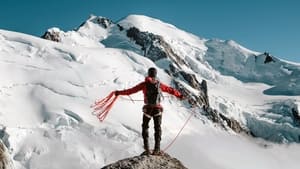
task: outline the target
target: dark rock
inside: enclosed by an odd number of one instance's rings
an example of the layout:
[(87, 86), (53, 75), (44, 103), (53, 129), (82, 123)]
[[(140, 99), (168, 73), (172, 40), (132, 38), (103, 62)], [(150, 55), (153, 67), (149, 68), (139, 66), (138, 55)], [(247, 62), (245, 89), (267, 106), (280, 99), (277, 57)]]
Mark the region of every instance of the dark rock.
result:
[(233, 130), (234, 132), (239, 133), (244, 133), (248, 135), (251, 135), (251, 131), (249, 131), (245, 128), (236, 120), (232, 118), (229, 118), (224, 115), (216, 110), (211, 108), (209, 108), (205, 110), (206, 116), (210, 119), (215, 123), (217, 123), (221, 125), (225, 130), (227, 126)]
[(264, 52), (263, 56), (264, 54), (266, 57), (265, 56), (264, 64), (271, 62), (276, 62), (273, 58), (268, 52)]
[(106, 166), (101, 169), (187, 169), (180, 161), (175, 158), (172, 157), (166, 153), (163, 153), (163, 154), (159, 156), (149, 155), (144, 155), (136, 156), (134, 157), (121, 160), (114, 163)]
[(299, 112), (297, 108), (292, 108), (292, 110), (291, 110), (294, 118), (299, 124), (300, 122), (300, 116)]
[(46, 31), (41, 37), (41, 38), (49, 40), (56, 42), (61, 42), (60, 32), (59, 29), (50, 29)]
[(88, 21), (93, 23), (96, 24), (97, 24), (106, 29), (112, 25), (113, 24), (112, 20), (109, 19), (105, 17), (95, 16), (92, 15), (88, 20), (82, 23), (76, 28), (75, 27), (74, 31), (77, 31), (87, 23)]
[(141, 46), (141, 48), (144, 52), (144, 56), (147, 57), (153, 61), (156, 61), (165, 58), (169, 58), (173, 63), (178, 65), (178, 66), (182, 64), (186, 64), (184, 60), (179, 57), (172, 49), (170, 45), (160, 36), (152, 33), (146, 32), (142, 32), (138, 29), (135, 27), (131, 27), (131, 28), (127, 30), (127, 36), (135, 41), (136, 44)]
[(179, 72), (182, 77), (183, 77), (185, 81), (195, 89), (201, 90), (201, 88), (200, 84), (197, 79), (195, 75), (194, 74), (183, 72), (185, 71), (181, 71)]
[(160, 36), (147, 32), (142, 32), (137, 29), (138, 28), (132, 27), (131, 28), (127, 30), (127, 36), (135, 41), (136, 44), (141, 46), (141, 48), (144, 52), (144, 56), (147, 57), (153, 61), (155, 61), (163, 58), (167, 58), (167, 56), (166, 52), (162, 50), (157, 46), (155, 44), (156, 42), (160, 43)]
[(92, 19), (89, 20), (92, 22), (101, 26), (106, 29), (113, 23), (110, 19), (103, 17), (96, 17)]
[(222, 120), (226, 121), (226, 122), (228, 126), (229, 127), (234, 131), (237, 133), (242, 133), (240, 132), (248, 133), (248, 131), (243, 128), (238, 121), (232, 118), (229, 118), (220, 113), (220, 116)]
[(117, 24), (118, 27), (120, 31), (123, 31), (125, 29), (119, 24)]
[(219, 113), (218, 114), (217, 110), (210, 108), (209, 108), (205, 110), (206, 116), (209, 118), (207, 119), (211, 119), (214, 123), (220, 123), (221, 125), (221, 119)]
[(202, 90), (206, 97), (208, 97), (208, 93), (207, 84), (206, 80), (202, 80), (201, 84), (200, 87), (201, 85), (201, 90)]
[(199, 82), (194, 74), (190, 74), (183, 71), (182, 71), (174, 65), (170, 64), (170, 69), (169, 74), (174, 77), (179, 78), (177, 77), (182, 77), (190, 86), (198, 90), (199, 92), (199, 96), (195, 95), (186, 88), (176, 81), (174, 81), (175, 87), (180, 90), (180, 91), (183, 95), (188, 96), (187, 98), (189, 103), (192, 107), (197, 106), (199, 106), (205, 108), (205, 109), (209, 107), (209, 101), (208, 97), (207, 84), (205, 80), (203, 80), (200, 84)]
[[(207, 118), (211, 120), (215, 123), (217, 123), (225, 129), (226, 129), (226, 125), (234, 131), (238, 133), (244, 132), (242, 133), (250, 134), (248, 130), (242, 127), (242, 125), (236, 120), (232, 118), (229, 118), (225, 116), (221, 113), (216, 110), (211, 108), (209, 102), (207, 86), (207, 81), (203, 80), (200, 85), (199, 82), (195, 80), (189, 80), (189, 84), (192, 86), (196, 86), (199, 91), (199, 95), (197, 96), (191, 93), (188, 89), (184, 88), (181, 84), (175, 81), (174, 83), (175, 83), (176, 88), (180, 90), (184, 95), (188, 96), (188, 100), (189, 104), (193, 107), (198, 106), (203, 108), (204, 113), (207, 117)], [(189, 75), (184, 79), (188, 79), (195, 76)], [(170, 69), (175, 71), (174, 67)], [(180, 74), (182, 74), (181, 71)]]

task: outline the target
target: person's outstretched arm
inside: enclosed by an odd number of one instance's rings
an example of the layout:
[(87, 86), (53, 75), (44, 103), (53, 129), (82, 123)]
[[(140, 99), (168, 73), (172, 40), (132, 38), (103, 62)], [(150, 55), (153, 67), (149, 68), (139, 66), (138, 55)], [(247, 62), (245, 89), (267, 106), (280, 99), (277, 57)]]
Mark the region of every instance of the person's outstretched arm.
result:
[(183, 94), (182, 94), (177, 90), (162, 83), (160, 83), (160, 89), (164, 92), (166, 92), (177, 97), (178, 98), (183, 99), (184, 95), (183, 97)]
[(145, 84), (145, 82), (142, 82), (137, 85), (131, 88), (123, 90), (116, 90), (115, 93), (117, 95), (130, 95), (139, 91), (142, 90)]

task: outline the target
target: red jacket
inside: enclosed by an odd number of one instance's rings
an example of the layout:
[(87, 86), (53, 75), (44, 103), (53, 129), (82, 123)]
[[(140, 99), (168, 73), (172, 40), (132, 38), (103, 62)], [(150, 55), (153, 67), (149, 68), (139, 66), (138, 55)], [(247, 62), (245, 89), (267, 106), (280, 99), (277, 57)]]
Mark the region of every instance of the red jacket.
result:
[[(144, 102), (146, 105), (146, 82), (154, 83), (158, 80), (156, 80), (150, 77), (146, 77), (144, 82), (142, 82), (135, 86), (131, 88), (120, 91), (118, 91), (118, 95), (130, 95), (139, 91), (142, 90), (144, 95)], [(160, 82), (160, 88), (162, 92), (166, 92), (175, 96), (178, 98), (182, 98), (183, 96), (179, 91)], [(159, 107), (161, 107), (161, 105), (156, 105)]]

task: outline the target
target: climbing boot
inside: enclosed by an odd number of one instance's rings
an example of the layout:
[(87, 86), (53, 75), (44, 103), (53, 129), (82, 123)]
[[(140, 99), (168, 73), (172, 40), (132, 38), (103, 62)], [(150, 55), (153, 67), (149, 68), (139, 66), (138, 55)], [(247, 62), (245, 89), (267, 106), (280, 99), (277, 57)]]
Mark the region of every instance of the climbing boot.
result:
[(163, 155), (163, 151), (162, 151), (159, 149), (157, 149), (155, 148), (152, 153), (152, 155), (159, 156)]
[(149, 150), (145, 150), (141, 155), (146, 155), (147, 156), (151, 155), (151, 151), (148, 149)]
[(144, 149), (145, 151), (141, 154), (144, 155), (150, 155), (151, 153), (151, 152), (149, 148), (149, 144), (148, 139), (144, 138)]

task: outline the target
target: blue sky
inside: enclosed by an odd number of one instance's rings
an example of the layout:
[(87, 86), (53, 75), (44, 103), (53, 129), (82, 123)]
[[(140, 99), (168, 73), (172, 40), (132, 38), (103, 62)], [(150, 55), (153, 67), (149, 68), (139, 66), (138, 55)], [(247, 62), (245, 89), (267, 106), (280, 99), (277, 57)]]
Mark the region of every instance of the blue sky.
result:
[(141, 14), (156, 18), (174, 25), (186, 31), (201, 37), (210, 39), (215, 38), (226, 40), (230, 39), (234, 40), (247, 48), (260, 52), (268, 51), (271, 54), (280, 58), (300, 63), (300, 0), (1, 0), (0, 11), (0, 29), (4, 29), (21, 32), (38, 36), (42, 35), (46, 29), (54, 26), (66, 31), (75, 28), (88, 18), (90, 14), (107, 17), (115, 21), (117, 21), (130, 14)]

